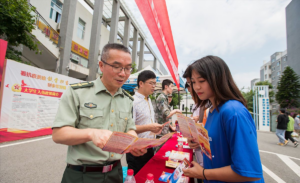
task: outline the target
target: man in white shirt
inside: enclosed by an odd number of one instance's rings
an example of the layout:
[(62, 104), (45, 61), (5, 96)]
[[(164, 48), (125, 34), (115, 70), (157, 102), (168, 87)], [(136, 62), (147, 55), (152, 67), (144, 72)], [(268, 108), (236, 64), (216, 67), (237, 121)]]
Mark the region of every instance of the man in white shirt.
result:
[[(136, 125), (136, 132), (139, 138), (147, 138), (154, 139), (156, 138), (155, 134), (161, 132), (163, 125), (159, 124), (155, 122), (154, 111), (151, 100), (149, 97), (149, 95), (153, 94), (156, 84), (156, 75), (151, 71), (147, 70), (140, 73), (137, 80), (138, 84), (138, 91), (133, 95), (134, 99), (133, 106), (133, 119)], [(154, 153), (153, 148), (149, 148), (146, 154), (142, 156), (136, 157), (128, 153), (126, 157), (128, 165), (128, 169), (133, 169), (135, 174), (153, 157)]]

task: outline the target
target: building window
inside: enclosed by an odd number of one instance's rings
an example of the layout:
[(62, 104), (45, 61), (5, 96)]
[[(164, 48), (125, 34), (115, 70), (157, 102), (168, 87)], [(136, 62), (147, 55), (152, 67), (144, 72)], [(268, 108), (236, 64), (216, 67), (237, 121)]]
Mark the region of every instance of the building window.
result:
[(267, 79), (267, 73), (265, 76), (265, 79)]
[(267, 70), (267, 66), (265, 66), (265, 70)]
[(271, 61), (272, 63), (275, 62), (275, 58), (274, 57)]
[(57, 23), (60, 23), (62, 11), (62, 3), (58, 0), (51, 0), (50, 18)]
[(84, 39), (85, 28), (85, 24), (86, 24), (83, 20), (79, 18), (78, 27), (77, 32), (77, 36), (82, 39)]
[(276, 74), (279, 76), (280, 76), (280, 71)]
[(278, 61), (277, 64), (278, 67), (280, 65), (280, 61)]

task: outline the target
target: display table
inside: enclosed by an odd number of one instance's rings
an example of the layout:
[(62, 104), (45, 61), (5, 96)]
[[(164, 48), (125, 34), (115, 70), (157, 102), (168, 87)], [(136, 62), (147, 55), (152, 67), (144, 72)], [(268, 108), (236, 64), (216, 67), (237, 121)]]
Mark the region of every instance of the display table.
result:
[[(162, 182), (158, 180), (163, 171), (171, 173), (176, 169), (166, 167), (165, 164), (166, 160), (168, 160), (168, 157), (164, 157), (166, 152), (174, 150), (178, 151), (177, 146), (176, 148), (177, 142), (177, 134), (175, 133), (161, 148), (144, 166), (135, 176), (136, 182), (139, 183), (143, 183), (146, 181), (147, 175), (148, 173), (152, 173), (154, 176), (154, 181), (155, 183)], [(191, 149), (184, 149), (181, 151), (190, 153), (190, 160), (192, 163), (193, 159), (193, 150)], [(191, 178), (190, 181), (191, 183)]]

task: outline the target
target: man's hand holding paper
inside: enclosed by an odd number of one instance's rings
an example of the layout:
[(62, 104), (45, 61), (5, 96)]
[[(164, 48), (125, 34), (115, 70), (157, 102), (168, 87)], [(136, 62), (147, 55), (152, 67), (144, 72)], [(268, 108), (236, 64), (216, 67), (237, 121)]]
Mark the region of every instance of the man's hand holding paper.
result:
[(151, 124), (150, 125), (150, 131), (156, 134), (159, 134), (157, 133), (161, 132), (162, 129), (164, 125), (165, 124), (161, 125), (163, 124), (153, 123)]
[(106, 143), (111, 135), (112, 133), (112, 131), (103, 129), (91, 129), (90, 133), (88, 134), (89, 138), (97, 147), (102, 148), (103, 148)]

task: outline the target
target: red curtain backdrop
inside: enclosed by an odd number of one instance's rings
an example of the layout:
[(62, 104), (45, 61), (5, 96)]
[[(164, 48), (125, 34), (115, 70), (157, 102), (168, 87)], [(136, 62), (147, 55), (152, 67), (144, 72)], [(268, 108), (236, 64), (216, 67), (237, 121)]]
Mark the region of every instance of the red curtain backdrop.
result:
[(161, 54), (176, 84), (179, 90), (179, 82), (178, 65), (178, 61), (174, 43), (171, 27), (170, 23), (166, 4), (165, 0), (135, 0), (136, 3), (144, 19)]

